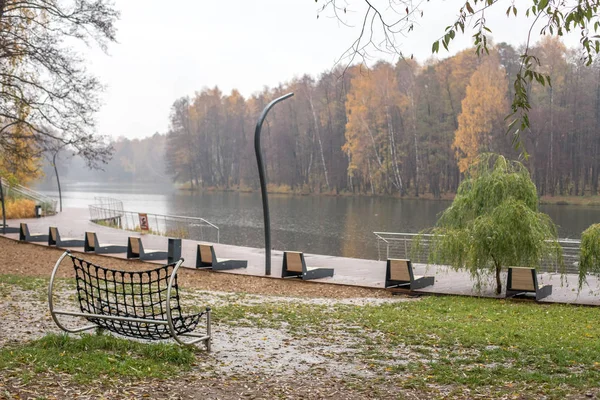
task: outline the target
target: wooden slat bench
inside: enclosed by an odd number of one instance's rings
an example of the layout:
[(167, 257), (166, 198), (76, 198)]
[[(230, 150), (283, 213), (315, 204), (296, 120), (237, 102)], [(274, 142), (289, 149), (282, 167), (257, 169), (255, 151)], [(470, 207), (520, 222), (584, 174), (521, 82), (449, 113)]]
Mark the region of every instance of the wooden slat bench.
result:
[(413, 270), (411, 261), (404, 259), (387, 259), (386, 272), (385, 288), (405, 288), (411, 290), (420, 289), (435, 284), (435, 278), (430, 276), (415, 276)]
[(97, 254), (118, 253), (127, 253), (127, 246), (108, 243), (100, 243), (97, 236), (96, 232), (85, 232), (84, 251), (87, 252), (93, 252)]
[(239, 260), (223, 259), (217, 258), (213, 245), (203, 244), (198, 244), (197, 248), (196, 263), (196, 268), (203, 269), (222, 270), (226, 270), (242, 268), (247, 268), (248, 260)]
[(20, 226), (19, 239), (20, 241), (33, 242), (47, 242), (48, 240), (48, 235), (47, 235), (40, 233), (30, 233), (27, 223), (21, 223)]
[(539, 286), (537, 276), (537, 271), (533, 268), (511, 267), (508, 270), (506, 290), (506, 296), (507, 298), (521, 295), (534, 294), (535, 300), (538, 301), (552, 294), (552, 285), (547, 285)]
[(137, 237), (128, 237), (127, 258), (138, 258), (141, 260), (166, 260), (170, 263), (175, 261), (181, 257), (181, 239), (168, 238), (168, 251), (149, 249), (144, 248), (141, 238)]
[(48, 246), (55, 246), (61, 248), (80, 247), (84, 247), (85, 241), (80, 239), (72, 238), (62, 238), (57, 227), (49, 227), (48, 242)]
[(282, 274), (282, 278), (292, 278), (296, 277), (304, 280), (317, 279), (331, 277), (334, 275), (334, 269), (330, 268), (317, 268), (307, 267), (306, 264), (304, 254), (301, 252), (285, 251), (283, 257)]

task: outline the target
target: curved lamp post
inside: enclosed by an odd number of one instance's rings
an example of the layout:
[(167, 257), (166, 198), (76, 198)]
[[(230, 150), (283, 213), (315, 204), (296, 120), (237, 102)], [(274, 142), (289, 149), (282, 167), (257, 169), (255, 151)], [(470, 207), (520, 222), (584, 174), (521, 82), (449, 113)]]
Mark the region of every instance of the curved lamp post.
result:
[(263, 122), (271, 108), (277, 103), (293, 96), (293, 93), (289, 93), (270, 102), (263, 110), (258, 120), (255, 131), (255, 152), (257, 160), (260, 182), (263, 207), (265, 236), (265, 275), (271, 275), (271, 247), (270, 224), (270, 218), (268, 204), (267, 190), (265, 172), (261, 151), (260, 140), (260, 135)]

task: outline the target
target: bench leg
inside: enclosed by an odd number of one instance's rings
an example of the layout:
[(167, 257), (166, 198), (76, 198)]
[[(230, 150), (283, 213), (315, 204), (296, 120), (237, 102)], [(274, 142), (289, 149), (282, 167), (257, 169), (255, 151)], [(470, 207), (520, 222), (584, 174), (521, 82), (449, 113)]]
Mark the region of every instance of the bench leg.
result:
[(511, 298), (523, 293), (522, 291), (512, 290), (507, 289), (506, 292), (506, 298)]
[(420, 289), (429, 286), (434, 285), (435, 279), (435, 277), (422, 277), (416, 280), (415, 280), (411, 283), (410, 288), (412, 290)]
[(538, 290), (536, 294), (536, 301), (538, 301), (542, 299), (551, 295), (552, 293), (552, 285), (546, 285), (544, 286), (538, 289)]
[(310, 270), (303, 274), (302, 279), (305, 280), (318, 279), (328, 277), (333, 277), (334, 273), (334, 269), (328, 268), (317, 268), (319, 269)]
[(229, 261), (218, 262), (220, 263), (215, 263), (213, 266), (213, 270), (227, 270), (243, 268), (247, 268), (247, 263), (249, 263), (245, 260), (227, 260)]
[(140, 260), (148, 261), (153, 260), (167, 260), (168, 256), (167, 252), (155, 252), (157, 253), (152, 253), (141, 255), (140, 253)]

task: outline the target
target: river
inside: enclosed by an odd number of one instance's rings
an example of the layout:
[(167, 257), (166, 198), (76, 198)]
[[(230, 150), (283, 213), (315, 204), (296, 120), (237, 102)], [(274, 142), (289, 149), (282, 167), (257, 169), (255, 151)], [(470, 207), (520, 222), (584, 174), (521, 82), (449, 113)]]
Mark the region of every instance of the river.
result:
[[(270, 194), (269, 199), (271, 218), (273, 247), (280, 250), (296, 250), (311, 253), (361, 258), (378, 258), (374, 231), (397, 232), (415, 232), (434, 225), (439, 213), (451, 204), (447, 201), (439, 201), (374, 197), (295, 196)], [(63, 191), (63, 207), (86, 207), (94, 202), (94, 196), (113, 197), (122, 201), (125, 210), (141, 212), (201, 217), (219, 226), (222, 243), (256, 247), (264, 247), (262, 203), (259, 193), (215, 192), (195, 193), (150, 185), (82, 183), (65, 183)], [(600, 221), (600, 207), (560, 205), (541, 205), (540, 209), (549, 215), (559, 227), (559, 236), (565, 238), (579, 238), (582, 231), (592, 224)], [(58, 198), (56, 190), (39, 190), (48, 195)]]

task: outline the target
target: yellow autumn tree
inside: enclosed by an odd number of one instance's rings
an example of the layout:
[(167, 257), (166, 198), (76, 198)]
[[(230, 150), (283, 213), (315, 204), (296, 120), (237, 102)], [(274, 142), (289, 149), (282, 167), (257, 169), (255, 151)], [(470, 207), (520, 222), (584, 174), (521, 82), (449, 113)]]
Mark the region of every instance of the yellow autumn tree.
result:
[(493, 54), (486, 58), (473, 74), (466, 89), (466, 95), (462, 102), (462, 110), (458, 118), (458, 128), (455, 132), (453, 145), (458, 161), (458, 166), (461, 172), (465, 172), (480, 153), (493, 151), (493, 138), (497, 135), (503, 135), (505, 131), (505, 124), (504, 119), (508, 111), (507, 89), (508, 85), (504, 68), (500, 65), (498, 57)]
[(381, 62), (366, 72), (357, 72), (351, 82), (351, 87), (347, 96), (346, 109), (348, 118), (345, 132), (346, 142), (342, 149), (348, 154), (349, 159), (348, 174), (350, 178), (366, 184), (363, 188), (369, 187), (372, 192), (382, 192), (403, 191), (402, 169), (400, 159), (400, 114), (402, 100), (398, 87), (396, 73), (393, 66), (387, 63)]
[(0, 146), (0, 176), (12, 182), (17, 182), (25, 185), (41, 176), (41, 165), (40, 152), (30, 131), (18, 126), (10, 139), (4, 139), (3, 146)]

